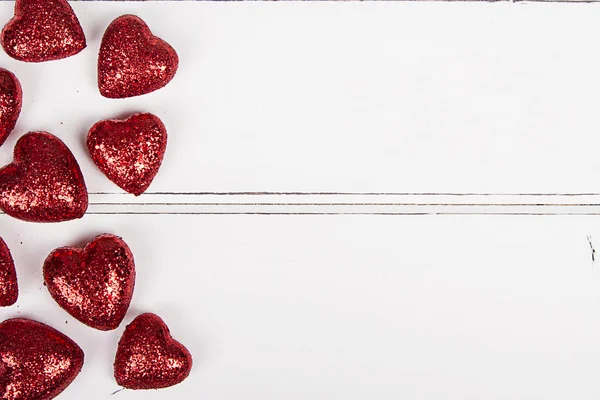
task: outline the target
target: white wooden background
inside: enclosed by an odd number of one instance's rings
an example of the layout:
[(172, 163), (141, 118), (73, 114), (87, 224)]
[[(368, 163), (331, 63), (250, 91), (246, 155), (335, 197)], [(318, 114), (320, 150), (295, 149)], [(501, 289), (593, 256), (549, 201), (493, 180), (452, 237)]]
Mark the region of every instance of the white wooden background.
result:
[[(0, 54), (0, 65), (16, 73), (25, 89), (23, 113), (14, 134), (0, 150), (0, 166), (9, 163), (16, 138), (29, 130), (47, 130), (62, 138), (78, 158), (91, 193), (89, 213), (83, 219), (57, 225), (29, 224), (0, 215), (0, 234), (13, 250), (22, 291), (16, 306), (0, 310), (0, 317), (26, 316), (51, 324), (75, 339), (87, 353), (84, 370), (61, 399), (101, 399), (118, 390), (110, 372), (115, 346), (124, 326), (111, 333), (93, 331), (71, 318), (54, 303), (42, 285), (41, 265), (47, 253), (59, 246), (81, 243), (104, 231), (123, 236), (135, 254), (139, 277), (127, 324), (140, 312), (158, 312), (196, 358), (191, 378), (175, 388), (150, 392), (119, 391), (114, 398), (133, 399), (549, 399), (597, 399), (600, 394), (600, 270), (592, 260), (595, 238), (600, 242), (600, 117), (599, 4), (488, 3), (289, 3), (85, 2), (73, 4), (89, 39), (89, 47), (77, 57), (46, 64), (23, 64)], [(150, 95), (126, 100), (108, 100), (97, 94), (95, 68), (99, 40), (110, 20), (124, 13), (136, 13), (179, 51), (180, 72), (167, 87)], [(148, 193), (137, 198), (122, 193), (96, 170), (83, 147), (87, 131), (95, 121), (141, 111), (153, 112), (163, 119), (170, 134), (163, 168)], [(10, 19), (12, 3), (0, 3), (0, 20)]]

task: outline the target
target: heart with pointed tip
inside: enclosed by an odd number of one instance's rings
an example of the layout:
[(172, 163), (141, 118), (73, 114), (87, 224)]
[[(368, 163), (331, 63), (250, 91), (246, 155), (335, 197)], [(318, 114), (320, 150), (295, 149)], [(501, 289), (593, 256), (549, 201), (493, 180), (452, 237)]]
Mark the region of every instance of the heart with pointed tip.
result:
[(107, 120), (98, 122), (90, 129), (87, 140), (88, 150), (95, 164), (111, 181), (124, 190), (137, 196), (143, 193), (149, 186), (158, 172), (163, 159), (167, 143), (167, 134), (165, 126), (159, 118), (149, 113), (140, 113), (123, 120)]
[(13, 259), (9, 249), (5, 242), (0, 237), (0, 306), (5, 307), (13, 304), (17, 301), (18, 295), (18, 285), (16, 271)]
[(22, 104), (22, 89), (20, 83), (14, 74), (7, 70), (0, 68), (0, 146), (4, 143), (8, 136), (13, 130), (15, 126), (21, 110)]
[(102, 39), (98, 60), (98, 82), (100, 93), (104, 96), (110, 98), (126, 98), (146, 94), (162, 88), (174, 77), (178, 67), (178, 56), (174, 49), (163, 40), (153, 35), (146, 23), (139, 17), (132, 15), (124, 15), (114, 20), (107, 28)]
[(12, 163), (0, 169), (0, 209), (9, 215), (22, 220), (34, 222), (58, 222), (80, 218), (84, 215), (88, 205), (88, 195), (84, 179), (78, 164), (72, 153), (64, 143), (55, 136), (46, 132), (31, 132), (19, 138), (14, 150), (14, 159)]
[(127, 244), (119, 237), (109, 234), (105, 234), (96, 237), (82, 249), (75, 247), (65, 247), (54, 250), (47, 258), (43, 267), (44, 282), (54, 300), (66, 311), (76, 319), (93, 328), (106, 331), (116, 329), (124, 318), (132, 298), (135, 284), (135, 268), (133, 256)]
[(14, 17), (4, 26), (1, 36), (1, 44), (8, 55), (15, 59), (27, 62), (41, 62), (62, 59), (77, 54), (86, 47), (86, 39), (82, 28), (74, 12), (66, 0), (16, 0)]
[(0, 323), (0, 398), (12, 400), (33, 400), (52, 399), (66, 389), (81, 371), (84, 360), (84, 353), (76, 343), (60, 332), (44, 324), (28, 319), (10, 319)]
[(169, 387), (180, 383), (189, 375), (192, 365), (192, 357), (188, 350), (180, 343), (172, 338), (167, 326), (161, 318), (154, 314), (146, 313), (137, 317), (127, 327), (119, 342), (114, 365), (114, 375), (117, 382), (120, 386), (130, 389), (157, 389)]

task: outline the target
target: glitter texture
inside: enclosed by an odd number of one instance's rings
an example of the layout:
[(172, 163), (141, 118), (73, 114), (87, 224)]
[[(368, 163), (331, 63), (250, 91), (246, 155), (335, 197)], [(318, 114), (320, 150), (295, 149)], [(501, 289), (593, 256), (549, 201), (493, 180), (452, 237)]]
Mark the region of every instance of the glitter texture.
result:
[(153, 114), (144, 113), (134, 115), (125, 120), (107, 120), (96, 123), (89, 132), (87, 140), (87, 147), (94, 162), (105, 175), (118, 186), (124, 190), (137, 196), (143, 193), (150, 185), (157, 173), (162, 162), (166, 148), (167, 140), (167, 132), (161, 120)]
[(8, 55), (18, 60), (29, 62), (40, 62), (61, 59), (77, 54), (86, 47), (86, 41), (84, 33), (78, 20), (72, 9), (66, 0), (16, 0), (14, 17), (6, 24), (2, 31), (1, 41), (4, 49)]
[(119, 385), (129, 389), (157, 389), (172, 386), (181, 382), (189, 375), (192, 365), (192, 357), (188, 350), (181, 344), (172, 338), (166, 325), (157, 315), (147, 313), (139, 316), (128, 326), (119, 342), (114, 367), (115, 379)]
[(76, 160), (65, 144), (58, 138), (46, 132), (31, 132), (19, 138), (14, 151), (14, 161), (0, 170), (0, 209), (13, 217), (27, 221), (38, 222), (56, 222), (82, 218), (88, 206), (88, 195), (82, 173)]
[(14, 262), (8, 247), (4, 241), (0, 237), (0, 306), (9, 306), (15, 303), (18, 297), (18, 285), (16, 272)]
[(21, 110), (22, 102), (22, 91), (21, 86), (16, 76), (9, 71), (5, 69), (0, 68), (0, 147), (4, 142), (13, 130), (15, 126)]
[(117, 236), (105, 234), (96, 237), (82, 249), (73, 247), (60, 248), (53, 251), (46, 259), (43, 269), (44, 281), (51, 295), (58, 304), (72, 316), (90, 327), (105, 331), (117, 328), (125, 316), (133, 295), (135, 280), (135, 269), (133, 256), (127, 244)]
[(174, 49), (164, 41), (152, 35), (151, 31), (142, 19), (133, 15), (124, 15), (114, 20), (107, 28), (102, 39), (98, 62), (98, 82), (100, 93), (104, 96), (110, 98), (123, 98), (141, 95), (152, 92), (166, 85), (175, 75), (178, 65), (178, 56)]
[(0, 395), (2, 399), (13, 400), (33, 400), (52, 399), (68, 387), (78, 374), (83, 366), (84, 354), (78, 345), (65, 335), (46, 325), (32, 320), (24, 319), (10, 319), (0, 323)]

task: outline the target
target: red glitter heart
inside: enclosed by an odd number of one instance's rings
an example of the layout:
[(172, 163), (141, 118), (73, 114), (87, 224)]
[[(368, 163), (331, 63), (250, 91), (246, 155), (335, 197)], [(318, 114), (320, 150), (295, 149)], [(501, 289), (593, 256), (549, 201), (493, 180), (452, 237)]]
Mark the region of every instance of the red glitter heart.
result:
[(102, 39), (98, 62), (98, 82), (100, 93), (104, 96), (110, 98), (124, 98), (147, 94), (163, 87), (174, 77), (178, 66), (178, 56), (174, 49), (163, 40), (152, 35), (151, 31), (142, 19), (133, 15), (124, 15), (114, 20), (107, 28)]
[(133, 295), (135, 280), (135, 269), (133, 255), (125, 242), (114, 235), (105, 234), (96, 237), (82, 249), (73, 247), (60, 248), (53, 251), (47, 258), (43, 267), (44, 281), (51, 295), (60, 306), (75, 318), (89, 326), (104, 331), (117, 328), (125, 316)]
[(16, 272), (14, 262), (8, 247), (4, 241), (0, 237), (0, 306), (9, 306), (15, 303), (18, 297), (18, 285)]
[(81, 26), (71, 7), (66, 0), (16, 0), (14, 17), (3, 28), (1, 38), (2, 46), (8, 55), (18, 60), (29, 62), (40, 62), (61, 59), (77, 54), (86, 47), (86, 39)]
[(161, 120), (153, 114), (145, 113), (134, 115), (124, 120), (108, 120), (98, 122), (90, 129), (87, 140), (87, 147), (94, 162), (105, 175), (118, 186), (124, 190), (137, 196), (143, 193), (149, 186), (159, 170), (166, 149), (167, 139), (167, 132)]
[(156, 314), (145, 313), (135, 318), (133, 322), (127, 326), (125, 331), (119, 342), (115, 359), (114, 370), (115, 379), (119, 385), (129, 389), (157, 389), (172, 386), (181, 382), (189, 375), (192, 365), (192, 356), (184, 346), (172, 338), (166, 325)]
[(19, 400), (33, 400), (52, 399), (65, 390), (76, 377), (83, 367), (84, 354), (80, 347), (68, 337), (47, 325), (29, 319), (10, 319), (0, 323), (0, 395), (2, 399)]
[(5, 69), (0, 68), (0, 146), (2, 145), (8, 136), (13, 130), (15, 126), (21, 110), (22, 102), (22, 91), (21, 86), (16, 76), (9, 71)]
[(31, 132), (19, 138), (14, 150), (14, 161), (0, 170), (0, 210), (18, 219), (35, 222), (56, 222), (82, 218), (88, 206), (88, 195), (82, 173), (76, 160), (68, 148), (60, 139), (46, 132)]

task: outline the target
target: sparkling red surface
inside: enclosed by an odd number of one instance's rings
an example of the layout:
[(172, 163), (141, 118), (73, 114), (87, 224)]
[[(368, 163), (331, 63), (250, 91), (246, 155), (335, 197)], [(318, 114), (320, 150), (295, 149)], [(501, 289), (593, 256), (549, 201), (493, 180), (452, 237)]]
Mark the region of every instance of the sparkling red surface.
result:
[(86, 145), (95, 164), (111, 181), (124, 190), (135, 195), (140, 195), (148, 188), (158, 172), (165, 153), (167, 141), (167, 134), (166, 129), (161, 120), (153, 114), (145, 113), (133, 115), (125, 120), (107, 120), (96, 123), (89, 132)]
[[(136, 274), (133, 256), (126, 243), (114, 235), (105, 234), (96, 237), (83, 248), (67, 247), (56, 249), (47, 258), (43, 267), (44, 282), (54, 300), (71, 315), (88, 326), (101, 330), (116, 329), (125, 317), (133, 295)], [(47, 132), (30, 132), (17, 140), (12, 163), (0, 169), (0, 210), (13, 217), (31, 222), (60, 222), (82, 217), (88, 208), (88, 193), (82, 173), (72, 153), (60, 139)], [(10, 400), (32, 400), (53, 399), (68, 387), (82, 369), (84, 358), (82, 349), (67, 336), (44, 324), (29, 319), (10, 319), (0, 323), (0, 398)], [(116, 19), (108, 26), (102, 39), (98, 62), (98, 82), (100, 93), (107, 98), (124, 98), (142, 95), (163, 88), (174, 76), (178, 67), (178, 55), (170, 45), (153, 35), (144, 21), (134, 15), (125, 15)], [(90, 129), (87, 142), (89, 152), (98, 167), (110, 180), (129, 193), (140, 195), (150, 186), (160, 167), (166, 150), (167, 134), (164, 124), (155, 114), (134, 114), (126, 120), (101, 120)], [(127, 326), (119, 342), (114, 365), (114, 375), (118, 384), (128, 389), (158, 389), (175, 385), (186, 379), (192, 369), (192, 356), (182, 344), (172, 338), (166, 324), (155, 314), (142, 314)], [(25, 62), (40, 62), (60, 59), (77, 54), (86, 47), (86, 38), (75, 14), (66, 0), (16, 0), (14, 17), (5, 25), (0, 38), (2, 46), (9, 56)], [(22, 92), (18, 79), (10, 72), (0, 68), (0, 146), (15, 127), (21, 110)], [(18, 299), (18, 287), (15, 266), (8, 247), (0, 237), (0, 306), (12, 305)]]
[(43, 266), (44, 281), (51, 295), (60, 306), (75, 318), (89, 326), (101, 330), (111, 330), (117, 328), (125, 316), (133, 295), (135, 280), (135, 269), (133, 256), (128, 246), (122, 239), (110, 234), (105, 234), (96, 237), (82, 249), (74, 247), (67, 247), (54, 250), (47, 258)]
[(20, 83), (14, 74), (7, 70), (0, 68), (0, 146), (4, 143), (9, 134), (13, 131), (20, 113), (22, 105), (22, 89)]
[(151, 31), (142, 19), (133, 15), (124, 15), (114, 20), (107, 28), (102, 39), (98, 61), (98, 82), (100, 93), (104, 96), (110, 98), (123, 98), (141, 95), (152, 92), (166, 85), (175, 75), (178, 65), (178, 56), (174, 49), (164, 41), (152, 35)]
[(10, 400), (31, 400), (52, 399), (68, 387), (78, 374), (83, 366), (84, 354), (80, 347), (65, 335), (46, 325), (32, 320), (24, 319), (10, 319), (0, 323), (0, 398)]
[(16, 272), (14, 262), (11, 254), (5, 242), (0, 237), (0, 306), (9, 306), (15, 303), (18, 297), (18, 285)]
[(12, 216), (19, 219), (35, 222), (56, 222), (70, 220), (82, 217), (87, 209), (88, 203), (88, 196), (86, 186), (79, 165), (66, 145), (58, 138), (46, 132), (31, 132), (21, 137), (16, 144), (14, 151), (14, 161), (0, 170), (0, 209)]
[(8, 55), (19, 60), (29, 62), (40, 62), (61, 59), (77, 54), (86, 47), (86, 39), (80, 23), (67, 1), (63, 0), (17, 0), (15, 4), (15, 15), (3, 28), (1, 38), (2, 46)]
[(119, 342), (114, 367), (115, 379), (119, 385), (131, 389), (157, 389), (172, 386), (181, 382), (189, 375), (192, 365), (192, 357), (188, 350), (181, 344), (172, 338), (166, 325), (157, 315), (148, 313), (139, 316), (128, 326)]

